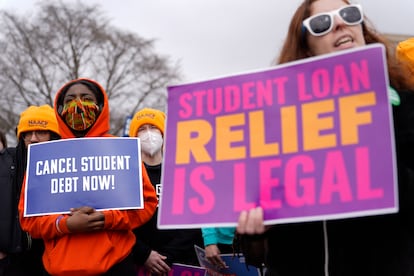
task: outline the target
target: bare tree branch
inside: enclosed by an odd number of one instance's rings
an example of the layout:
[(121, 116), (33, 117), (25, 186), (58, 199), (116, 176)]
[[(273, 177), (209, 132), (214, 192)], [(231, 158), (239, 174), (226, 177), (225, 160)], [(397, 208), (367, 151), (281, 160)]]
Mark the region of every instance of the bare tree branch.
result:
[(154, 49), (154, 40), (147, 40), (134, 33), (115, 28), (101, 10), (99, 5), (90, 6), (80, 3), (64, 3), (60, 1), (45, 1), (38, 3), (38, 11), (27, 16), (6, 12), (0, 12), (0, 46), (3, 50), (0, 60), (0, 103), (4, 107), (0, 116), (0, 127), (10, 135), (13, 134), (21, 111), (30, 105), (53, 104), (55, 92), (67, 81), (80, 77), (89, 77), (101, 83), (107, 91), (111, 109), (111, 132), (116, 135), (121, 135), (126, 117), (132, 115), (139, 109), (143, 107), (165, 108), (167, 85), (180, 79), (179, 64), (172, 65), (169, 58), (156, 53)]

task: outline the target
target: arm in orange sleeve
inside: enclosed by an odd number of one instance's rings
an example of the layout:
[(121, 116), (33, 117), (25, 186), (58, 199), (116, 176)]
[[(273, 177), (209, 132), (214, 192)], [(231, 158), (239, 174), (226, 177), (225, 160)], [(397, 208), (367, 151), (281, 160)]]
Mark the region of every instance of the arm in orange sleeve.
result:
[(158, 204), (158, 201), (155, 190), (153, 186), (150, 181), (149, 177), (146, 171), (144, 164), (142, 162), (142, 172), (143, 190), (144, 208), (135, 210), (113, 210), (103, 211), (105, 218), (105, 229), (119, 230), (132, 229), (136, 228), (146, 223), (154, 214)]
[[(135, 210), (113, 210), (103, 211), (105, 218), (105, 223), (104, 228), (114, 230), (131, 230), (143, 224), (149, 220), (154, 213), (158, 203), (158, 201), (155, 190), (150, 181), (144, 165), (142, 163), (143, 189), (144, 208)], [(51, 239), (70, 233), (66, 223), (69, 215), (58, 215), (60, 214), (42, 216), (24, 217), (25, 193), (25, 178), (23, 184), (19, 202), (19, 216), (22, 229), (30, 233), (32, 237), (36, 238)], [(56, 223), (58, 218), (59, 230)]]
[[(25, 193), (25, 178), (24, 178), (22, 187), (18, 206), (20, 223), (23, 230), (27, 232), (34, 238), (53, 239), (63, 234), (63, 232), (59, 232), (56, 226), (56, 220), (60, 217), (60, 225), (66, 225), (65, 220), (67, 219), (67, 215), (62, 216), (58, 214), (54, 215), (38, 216), (28, 217), (24, 217)], [(61, 230), (68, 230), (65, 228)]]

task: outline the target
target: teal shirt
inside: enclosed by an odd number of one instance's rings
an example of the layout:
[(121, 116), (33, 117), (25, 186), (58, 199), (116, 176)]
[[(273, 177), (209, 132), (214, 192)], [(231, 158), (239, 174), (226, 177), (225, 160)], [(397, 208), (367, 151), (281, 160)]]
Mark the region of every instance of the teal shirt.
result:
[(235, 227), (218, 227), (216, 228), (212, 227), (214, 228), (201, 228), (203, 237), (204, 245), (205, 246), (213, 244), (232, 244), (235, 233)]

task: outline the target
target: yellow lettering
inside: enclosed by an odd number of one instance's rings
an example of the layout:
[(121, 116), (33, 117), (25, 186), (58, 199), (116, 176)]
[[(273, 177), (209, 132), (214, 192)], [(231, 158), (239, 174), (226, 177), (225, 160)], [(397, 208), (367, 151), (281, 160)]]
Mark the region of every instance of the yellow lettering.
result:
[(321, 134), (320, 131), (333, 129), (334, 123), (332, 116), (326, 116), (321, 117), (320, 115), (326, 113), (334, 111), (334, 104), (333, 100), (325, 100), (321, 101), (303, 104), (302, 109), (303, 133), (303, 146), (305, 151), (314, 150), (332, 147), (336, 147), (336, 134)]
[(232, 146), (232, 143), (237, 142), (242, 142), (244, 139), (244, 130), (235, 130), (231, 127), (238, 126), (243, 126), (245, 123), (245, 117), (243, 113), (240, 114), (231, 115), (225, 116), (221, 116), (216, 118), (216, 160), (220, 161), (227, 160), (241, 159), (246, 157), (246, 150), (245, 146)]
[(190, 163), (190, 156), (192, 155), (197, 163), (210, 162), (211, 158), (206, 148), (207, 143), (211, 140), (212, 136), (212, 128), (208, 122), (204, 120), (194, 120), (192, 121), (186, 121), (177, 123), (176, 155), (176, 164), (186, 164)]
[(363, 94), (359, 94), (341, 98), (339, 100), (339, 105), (341, 132), (341, 141), (342, 145), (358, 144), (359, 138), (358, 126), (372, 123), (372, 114), (368, 111), (358, 112), (358, 108), (366, 106), (371, 106), (376, 104), (376, 98), (374, 92), (370, 92)]

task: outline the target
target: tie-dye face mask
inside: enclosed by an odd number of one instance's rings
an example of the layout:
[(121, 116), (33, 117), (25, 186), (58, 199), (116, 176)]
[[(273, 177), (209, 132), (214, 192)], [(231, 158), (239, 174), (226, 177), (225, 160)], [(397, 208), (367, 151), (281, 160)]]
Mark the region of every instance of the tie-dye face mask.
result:
[(61, 114), (68, 126), (77, 131), (82, 131), (88, 129), (96, 120), (99, 114), (99, 107), (92, 101), (83, 101), (77, 98), (67, 103), (63, 106), (63, 110)]

